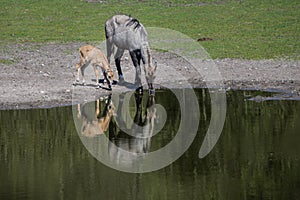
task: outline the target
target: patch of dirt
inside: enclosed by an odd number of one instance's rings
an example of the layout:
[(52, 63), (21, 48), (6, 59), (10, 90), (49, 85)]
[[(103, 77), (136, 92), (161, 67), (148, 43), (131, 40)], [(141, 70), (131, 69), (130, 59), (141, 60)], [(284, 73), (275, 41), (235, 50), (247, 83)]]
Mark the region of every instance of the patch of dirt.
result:
[[(15, 109), (45, 107), (62, 106), (83, 101), (89, 101), (111, 93), (104, 89), (96, 89), (94, 72), (91, 66), (86, 69), (87, 86), (73, 86), (75, 69), (75, 65), (79, 60), (78, 48), (86, 43), (69, 43), (65, 44), (49, 43), (47, 44), (13, 44), (1, 45), (1, 49), (0, 60), (7, 60), (10, 62), (0, 62), (0, 67), (1, 71), (0, 76), (0, 91), (1, 95), (0, 104), (0, 109)], [(212, 63), (217, 67), (224, 81), (224, 85), (227, 90), (232, 89), (278, 90), (283, 91), (290, 97), (300, 97), (300, 61), (278, 60), (258, 60), (223, 59), (214, 61), (204, 60), (199, 63), (203, 70), (209, 71)], [(165, 87), (186, 87), (187, 84), (191, 84), (195, 87), (206, 87), (207, 85), (203, 77), (196, 73), (190, 63), (175, 54), (158, 52), (153, 51), (153, 57), (158, 61), (158, 68), (156, 82), (156, 88)], [(122, 65), (126, 84), (113, 86), (113, 92), (121, 92), (134, 90), (133, 86), (135, 71), (128, 53), (123, 56)], [(144, 78), (142, 74), (143, 83), (145, 83)], [(116, 73), (114, 64), (112, 66)], [(115, 77), (117, 81), (117, 74)]]

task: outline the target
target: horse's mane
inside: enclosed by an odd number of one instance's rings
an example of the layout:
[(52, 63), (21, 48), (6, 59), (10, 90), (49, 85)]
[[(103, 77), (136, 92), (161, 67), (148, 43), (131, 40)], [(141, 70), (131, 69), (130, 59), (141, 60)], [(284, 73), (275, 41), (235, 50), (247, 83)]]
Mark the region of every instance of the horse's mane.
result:
[(138, 22), (140, 21), (134, 18), (129, 19), (131, 20), (125, 25), (127, 26), (131, 26), (135, 24), (134, 29), (136, 29), (141, 26), (140, 22)]

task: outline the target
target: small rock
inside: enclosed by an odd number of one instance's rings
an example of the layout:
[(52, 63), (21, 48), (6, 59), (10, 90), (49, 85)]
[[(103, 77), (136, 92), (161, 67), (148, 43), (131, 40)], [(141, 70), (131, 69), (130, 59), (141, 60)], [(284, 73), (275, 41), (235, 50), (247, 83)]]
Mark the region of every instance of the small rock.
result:
[(214, 39), (208, 37), (205, 37), (197, 39), (197, 41), (210, 41)]

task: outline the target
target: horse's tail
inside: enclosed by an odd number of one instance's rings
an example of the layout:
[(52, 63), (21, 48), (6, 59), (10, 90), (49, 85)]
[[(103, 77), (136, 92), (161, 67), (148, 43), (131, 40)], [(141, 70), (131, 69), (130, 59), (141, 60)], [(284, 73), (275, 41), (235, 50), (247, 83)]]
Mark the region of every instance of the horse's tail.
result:
[(114, 34), (115, 36), (115, 30), (118, 26), (118, 24), (116, 16), (113, 16), (113, 17), (105, 22), (105, 31), (106, 39), (107, 39), (113, 36)]
[(111, 24), (111, 20), (108, 20), (105, 24), (105, 33), (106, 39), (107, 39), (113, 35), (114, 33), (114, 29)]
[(107, 26), (105, 24), (105, 35), (107, 40), (109, 37), (108, 31), (107, 30)]

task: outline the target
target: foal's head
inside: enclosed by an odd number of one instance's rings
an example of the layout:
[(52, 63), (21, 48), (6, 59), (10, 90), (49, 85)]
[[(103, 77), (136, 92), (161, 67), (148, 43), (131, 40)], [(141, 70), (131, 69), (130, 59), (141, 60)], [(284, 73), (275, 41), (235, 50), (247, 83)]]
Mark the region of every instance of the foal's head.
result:
[(114, 73), (112, 69), (110, 68), (108, 68), (104, 73), (106, 77), (105, 77), (108, 82), (109, 89), (110, 87), (111, 89), (111, 84), (113, 83), (114, 77)]
[(109, 69), (106, 71), (107, 77), (111, 83), (112, 82), (113, 82), (114, 77), (114, 73), (112, 69)]

